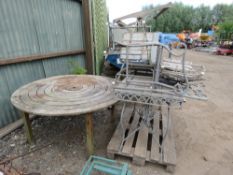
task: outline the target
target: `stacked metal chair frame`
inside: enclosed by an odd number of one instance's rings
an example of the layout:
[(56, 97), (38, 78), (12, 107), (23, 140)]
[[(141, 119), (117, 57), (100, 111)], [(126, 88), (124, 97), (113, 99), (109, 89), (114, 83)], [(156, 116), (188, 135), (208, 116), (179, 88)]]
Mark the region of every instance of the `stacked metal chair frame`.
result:
[[(165, 106), (167, 110), (167, 131), (170, 127), (170, 107), (173, 105), (182, 105), (186, 100), (186, 98), (192, 98), (202, 100), (206, 100), (207, 98), (203, 92), (201, 80), (204, 74), (204, 67), (200, 66), (193, 66), (190, 62), (186, 62), (186, 44), (180, 43), (183, 47), (182, 53), (179, 54), (166, 45), (162, 44), (157, 41), (149, 40), (147, 35), (151, 35), (151, 33), (144, 33), (144, 40), (130, 41), (119, 43), (122, 47), (121, 52), (121, 60), (123, 63), (121, 70), (117, 73), (114, 83), (113, 81), (115, 95), (122, 101), (124, 102), (122, 109), (120, 122), (122, 129), (122, 141), (118, 151), (121, 151), (124, 142), (144, 126), (148, 127), (149, 131), (154, 134), (154, 132), (151, 121), (158, 117), (159, 113), (158, 109)], [(126, 103), (135, 103), (142, 104), (140, 109), (136, 109), (133, 111), (138, 113), (142, 119), (142, 121), (139, 126), (125, 137), (124, 118), (124, 114), (126, 106)], [(158, 138), (154, 138), (159, 145), (163, 152), (163, 143), (159, 143)], [(164, 133), (162, 141), (166, 139), (167, 132)], [(133, 35), (137, 35), (137, 33), (133, 33)]]

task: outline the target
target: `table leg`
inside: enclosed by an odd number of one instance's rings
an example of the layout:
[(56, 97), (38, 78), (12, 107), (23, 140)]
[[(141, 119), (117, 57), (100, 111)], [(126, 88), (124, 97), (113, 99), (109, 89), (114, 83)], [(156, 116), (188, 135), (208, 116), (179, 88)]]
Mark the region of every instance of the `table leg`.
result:
[(88, 154), (89, 156), (94, 154), (94, 150), (93, 139), (93, 118), (92, 113), (88, 113), (87, 115), (86, 113), (86, 136), (87, 138), (86, 143)]
[(28, 113), (24, 113), (23, 111), (22, 116), (24, 124), (24, 128), (26, 133), (27, 139), (30, 145), (32, 142), (33, 138), (31, 124), (29, 117), (29, 114)]

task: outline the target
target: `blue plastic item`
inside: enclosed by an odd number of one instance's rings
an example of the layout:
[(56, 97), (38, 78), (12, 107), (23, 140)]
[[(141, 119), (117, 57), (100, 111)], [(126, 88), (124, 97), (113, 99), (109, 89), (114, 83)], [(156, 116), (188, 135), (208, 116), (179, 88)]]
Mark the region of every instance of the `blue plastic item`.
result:
[(173, 42), (179, 42), (179, 38), (175, 35), (177, 34), (171, 33), (160, 33), (160, 37), (159, 41), (160, 43), (168, 45), (169, 44)]
[(128, 169), (128, 164), (121, 162), (96, 156), (91, 156), (86, 163), (80, 175), (90, 175), (95, 172), (100, 172), (111, 175), (133, 175), (131, 170)]
[(120, 69), (122, 65), (123, 64), (119, 63), (119, 61), (118, 61), (120, 57), (120, 54), (114, 54), (116, 53), (113, 54), (109, 53), (106, 59), (106, 61), (107, 61), (112, 65), (117, 68)]
[(208, 30), (207, 34), (209, 35), (207, 36), (213, 36), (214, 35), (214, 31), (212, 30)]

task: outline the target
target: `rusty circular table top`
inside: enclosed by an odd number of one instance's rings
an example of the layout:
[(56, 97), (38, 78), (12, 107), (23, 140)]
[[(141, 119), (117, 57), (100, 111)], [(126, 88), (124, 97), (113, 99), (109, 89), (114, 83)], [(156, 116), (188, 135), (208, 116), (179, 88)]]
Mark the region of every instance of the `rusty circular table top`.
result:
[(45, 116), (58, 116), (75, 115), (87, 113), (95, 111), (106, 107), (112, 105), (117, 102), (117, 100), (114, 95), (111, 83), (108, 79), (100, 76), (88, 75), (67, 75), (63, 76), (57, 76), (39, 80), (35, 81), (24, 86), (20, 88), (13, 93), (11, 97), (11, 101), (14, 106), (20, 110), (27, 113)]

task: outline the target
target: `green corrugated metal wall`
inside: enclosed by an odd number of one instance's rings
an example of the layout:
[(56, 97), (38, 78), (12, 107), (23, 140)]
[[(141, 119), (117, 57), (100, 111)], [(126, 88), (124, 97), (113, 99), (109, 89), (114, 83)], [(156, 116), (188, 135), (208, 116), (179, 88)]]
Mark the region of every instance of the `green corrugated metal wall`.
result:
[[(83, 49), (83, 38), (82, 15), (81, 5), (78, 1), (70, 0), (0, 0), (0, 60), (20, 56), (27, 56), (35, 54), (40, 54), (78, 49)], [(0, 66), (0, 128), (14, 121), (19, 118), (19, 114), (13, 107), (10, 102), (10, 96), (16, 89), (25, 84), (35, 80), (54, 75), (69, 74), (71, 69), (69, 64), (71, 60), (77, 62), (84, 67), (85, 63), (84, 55), (80, 56), (73, 56), (36, 61), (11, 65)]]
[(93, 29), (94, 41), (94, 50), (95, 62), (96, 74), (98, 74), (98, 76), (101, 72), (103, 67), (104, 57), (103, 51), (107, 49), (108, 45), (108, 32), (107, 19), (108, 14), (105, 0), (92, 0), (92, 20), (93, 26), (92, 24)]

